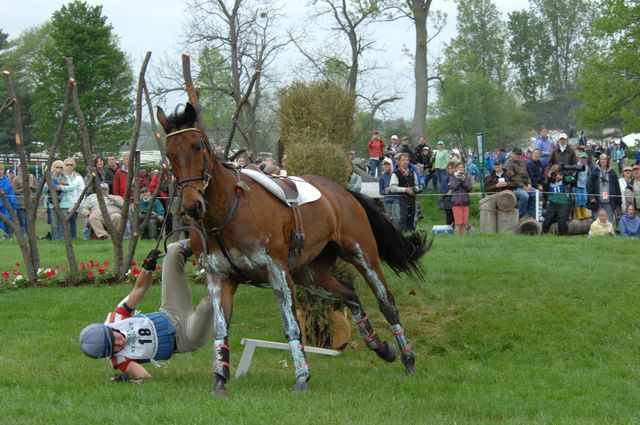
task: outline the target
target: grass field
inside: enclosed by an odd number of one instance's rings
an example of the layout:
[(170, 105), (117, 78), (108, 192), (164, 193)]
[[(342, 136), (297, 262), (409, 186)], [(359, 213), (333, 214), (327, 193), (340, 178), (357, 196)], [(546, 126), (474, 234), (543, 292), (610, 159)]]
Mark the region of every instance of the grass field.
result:
[[(562, 423), (573, 424), (640, 423), (640, 400), (638, 274), (638, 242), (616, 238), (589, 239), (585, 237), (521, 237), (506, 235), (471, 234), (459, 239), (443, 235), (436, 238), (432, 251), (424, 258), (425, 280), (417, 283), (388, 274), (408, 336), (415, 347), (417, 376), (405, 377), (401, 363), (386, 364), (365, 348), (354, 330), (353, 339), (358, 345), (335, 358), (308, 354), (313, 373), (307, 394), (289, 392), (294, 380), (288, 352), (257, 349), (249, 376), (229, 382), (230, 398), (220, 399), (210, 396), (212, 347), (208, 346), (194, 353), (175, 355), (164, 369), (149, 368), (155, 379), (141, 384), (110, 384), (111, 371), (106, 362), (83, 357), (77, 346), (78, 331), (89, 322), (103, 320), (107, 312), (129, 291), (126, 285), (7, 290), (0, 292), (0, 424), (103, 424), (117, 422), (131, 424), (265, 424), (402, 424)], [(272, 292), (242, 286), (236, 296), (235, 313), (231, 329), (232, 375), (241, 353), (241, 337), (285, 341)], [(107, 241), (77, 241), (78, 260), (109, 259), (111, 244)], [(392, 339), (369, 290), (359, 281), (359, 292), (375, 327), (385, 339)], [(9, 268), (20, 259), (15, 242), (3, 240), (0, 269)], [(52, 263), (66, 260), (58, 243), (43, 241), (40, 252)], [(140, 308), (148, 313), (159, 306), (160, 286), (154, 286)], [(143, 256), (152, 242), (142, 242), (138, 252)], [(206, 288), (194, 285), (194, 298), (199, 298)]]

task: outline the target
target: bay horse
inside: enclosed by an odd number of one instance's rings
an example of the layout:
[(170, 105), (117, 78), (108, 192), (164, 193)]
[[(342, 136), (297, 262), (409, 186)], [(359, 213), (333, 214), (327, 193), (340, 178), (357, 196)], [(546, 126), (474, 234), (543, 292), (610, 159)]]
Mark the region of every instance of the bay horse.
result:
[[(234, 294), (241, 283), (262, 282), (271, 288), (279, 305), (285, 335), (288, 340), (295, 368), (294, 391), (305, 391), (310, 375), (296, 314), (294, 283), (313, 289), (315, 293), (341, 301), (351, 310), (356, 326), (368, 348), (390, 363), (396, 359), (396, 350), (376, 334), (364, 310), (351, 282), (337, 279), (329, 272), (338, 257), (355, 266), (377, 298), (380, 310), (389, 324), (407, 374), (415, 373), (414, 354), (400, 322), (399, 314), (381, 267), (381, 258), (397, 273), (404, 272), (416, 279), (421, 277), (420, 258), (431, 248), (424, 235), (417, 232), (409, 236), (402, 235), (366, 196), (348, 191), (343, 187), (325, 178), (310, 175), (301, 177), (321, 192), (319, 200), (299, 206), (298, 223), (291, 208), (254, 181), (216, 159), (204, 130), (197, 122), (195, 108), (188, 102), (183, 112), (166, 116), (161, 107), (157, 108), (157, 118), (166, 133), (166, 153), (182, 193), (183, 206), (196, 224), (191, 226), (190, 237), (194, 252), (207, 273), (207, 290), (212, 296), (214, 315), (214, 382), (211, 390), (213, 394), (228, 394), (225, 386), (229, 376), (229, 357), (228, 334), (232, 315)], [(305, 230), (303, 247), (296, 255), (291, 248), (298, 225)]]

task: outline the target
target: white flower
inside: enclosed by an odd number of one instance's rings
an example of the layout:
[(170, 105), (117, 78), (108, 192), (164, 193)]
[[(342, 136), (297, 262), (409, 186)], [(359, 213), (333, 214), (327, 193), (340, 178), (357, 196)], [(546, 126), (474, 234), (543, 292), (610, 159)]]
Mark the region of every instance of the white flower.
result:
[(17, 275), (15, 278), (15, 282), (17, 282), (23, 280), (24, 276), (23, 278), (23, 275)]

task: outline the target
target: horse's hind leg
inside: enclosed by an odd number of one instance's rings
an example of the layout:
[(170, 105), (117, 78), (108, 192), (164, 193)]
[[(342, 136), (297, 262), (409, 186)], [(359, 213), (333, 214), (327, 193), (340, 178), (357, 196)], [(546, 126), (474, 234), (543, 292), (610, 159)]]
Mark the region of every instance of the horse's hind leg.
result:
[(306, 269), (295, 276), (296, 281), (303, 284), (310, 290), (327, 299), (334, 299), (341, 302), (347, 306), (352, 313), (356, 327), (368, 348), (375, 352), (378, 356), (386, 361), (391, 362), (395, 361), (396, 357), (395, 350), (386, 341), (382, 341), (372, 326), (366, 314), (351, 282), (334, 277), (328, 270), (323, 272), (313, 271)]
[[(358, 244), (354, 243), (351, 249), (343, 251), (342, 256), (344, 260), (353, 264), (362, 275), (378, 300), (380, 310), (389, 324), (397, 345), (401, 353), (401, 359), (407, 374), (411, 374), (415, 373), (415, 358), (411, 345), (405, 335), (404, 329), (401, 324), (398, 310), (395, 304), (394, 298), (388, 287), (376, 252), (368, 252), (366, 256)], [(369, 326), (366, 316), (362, 317), (358, 320), (354, 313), (354, 318), (358, 326)], [(359, 321), (365, 321), (360, 325)]]
[(296, 316), (295, 301), (292, 289), (293, 285), (293, 281), (288, 271), (283, 265), (275, 263), (271, 258), (267, 266), (269, 282), (278, 302), (281, 313), (285, 335), (288, 340), (295, 369), (296, 382), (292, 391), (305, 391), (307, 387), (307, 382), (310, 378), (310, 371), (306, 359), (301, 339), (301, 330)]

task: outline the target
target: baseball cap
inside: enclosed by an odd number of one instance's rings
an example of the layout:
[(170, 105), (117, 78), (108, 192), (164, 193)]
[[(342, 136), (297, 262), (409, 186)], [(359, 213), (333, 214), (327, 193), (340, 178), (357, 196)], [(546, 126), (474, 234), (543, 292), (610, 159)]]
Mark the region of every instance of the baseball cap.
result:
[(109, 185), (107, 183), (103, 182), (100, 184), (100, 188), (103, 189), (108, 189), (109, 187)]
[(427, 150), (427, 151), (431, 149), (427, 146), (426, 146), (421, 149), (423, 150)]
[(588, 158), (588, 154), (586, 152), (582, 152), (580, 155), (580, 158)]
[(393, 161), (390, 158), (386, 157), (383, 159), (383, 163), (388, 163), (392, 165), (393, 165)]
[(110, 356), (113, 350), (114, 336), (114, 331), (106, 325), (98, 323), (94, 323), (85, 327), (81, 332), (79, 338), (79, 343), (81, 351), (86, 355), (96, 359)]
[(513, 153), (520, 154), (522, 153), (522, 149), (519, 147), (515, 147), (512, 151)]
[(504, 163), (504, 159), (500, 158), (499, 158), (494, 161), (494, 165), (503, 165)]
[(393, 140), (397, 140), (398, 138), (398, 136), (396, 135), (392, 135), (391, 138)]
[(558, 139), (563, 139), (568, 140), (568, 137), (566, 133), (560, 133), (560, 136), (559, 134)]

